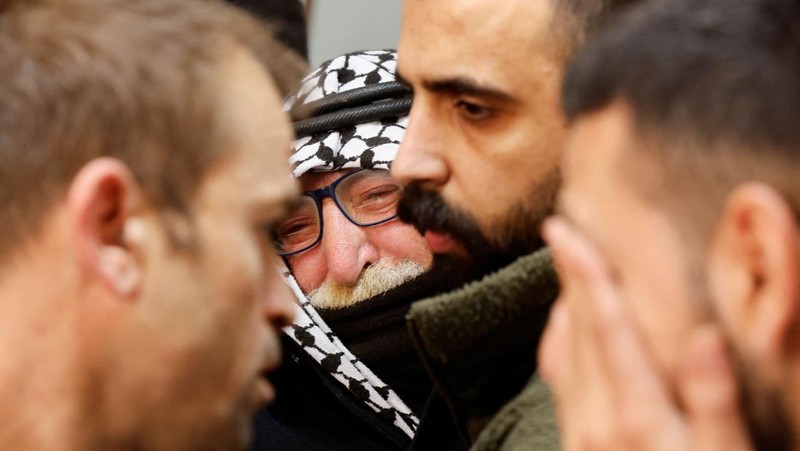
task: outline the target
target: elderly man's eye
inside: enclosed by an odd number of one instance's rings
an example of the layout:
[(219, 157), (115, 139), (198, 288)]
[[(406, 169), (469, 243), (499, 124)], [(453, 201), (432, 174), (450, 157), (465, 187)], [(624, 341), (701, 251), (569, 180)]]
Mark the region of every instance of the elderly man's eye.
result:
[(402, 189), (397, 185), (386, 185), (373, 189), (363, 195), (363, 202), (392, 202), (398, 199), (402, 193)]
[(307, 233), (312, 230), (314, 226), (311, 221), (294, 221), (285, 223), (278, 227), (276, 235), (281, 238), (286, 239)]

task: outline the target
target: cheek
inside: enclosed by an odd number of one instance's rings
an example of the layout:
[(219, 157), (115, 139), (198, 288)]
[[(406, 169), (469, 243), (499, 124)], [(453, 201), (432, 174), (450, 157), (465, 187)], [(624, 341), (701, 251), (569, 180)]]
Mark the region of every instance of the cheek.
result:
[[(451, 181), (443, 192), (446, 200), (469, 214), (477, 221), (485, 235), (491, 236), (493, 226), (505, 222), (512, 207), (532, 196), (530, 202), (544, 203), (552, 201), (543, 192), (549, 192), (560, 162), (564, 136), (564, 132), (553, 124), (541, 124), (537, 127), (531, 127), (520, 118), (507, 135), (481, 144), (482, 148), (473, 148), (453, 161)], [(537, 198), (535, 194), (541, 194), (542, 199)], [(524, 117), (530, 120), (530, 114)]]
[[(694, 324), (697, 304), (689, 285), (688, 268), (684, 254), (685, 245), (670, 219), (661, 211), (631, 195), (631, 189), (626, 185), (612, 182), (599, 171), (595, 174), (581, 174), (585, 183), (595, 181), (584, 188), (585, 193), (591, 192), (594, 203), (585, 205), (605, 205), (604, 214), (591, 214), (585, 221), (594, 220), (594, 224), (602, 224), (598, 235), (608, 239), (602, 240), (604, 253), (613, 264), (623, 291), (624, 300), (628, 305), (639, 333), (644, 339), (650, 353), (661, 370), (669, 375), (673, 375), (683, 346), (687, 330)], [(612, 204), (606, 199), (617, 199)]]
[(639, 253), (638, 258), (632, 260), (631, 276), (624, 281), (626, 296), (636, 323), (658, 365), (666, 374), (673, 375), (678, 365), (686, 333), (695, 321), (695, 304), (688, 289), (688, 283), (682, 262), (672, 249), (666, 246), (660, 248), (651, 245), (650, 250)]
[(318, 244), (318, 246), (298, 255), (288, 259), (289, 266), (302, 291), (306, 294), (318, 287), (324, 282), (327, 272), (327, 262)]
[(428, 248), (425, 240), (416, 230), (413, 226), (407, 225), (402, 223), (397, 220), (394, 220), (386, 224), (370, 228), (369, 233), (370, 242), (379, 250), (379, 254), (381, 258), (389, 258), (393, 260), (411, 260), (428, 268), (432, 261), (432, 254)]
[(665, 277), (658, 277), (643, 286), (635, 286), (631, 288), (630, 302), (634, 319), (639, 326), (639, 330), (644, 336), (653, 356), (661, 368), (668, 373), (672, 374), (678, 359), (682, 344), (682, 339), (690, 324), (690, 316), (687, 302), (678, 290), (670, 289), (669, 284), (675, 282)]
[(264, 277), (264, 263), (258, 242), (250, 238), (248, 234), (242, 234), (235, 237), (229, 232), (229, 239), (227, 243), (221, 243), (220, 247), (224, 257), (208, 259), (208, 269), (209, 277), (218, 280), (221, 286), (222, 295), (238, 304), (250, 304), (254, 299)]
[(259, 321), (262, 302), (270, 275), (267, 271), (275, 271), (265, 255), (267, 251), (260, 233), (241, 221), (228, 221), (212, 222), (206, 226), (201, 251), (204, 261), (203, 284), (210, 298), (209, 305), (217, 319), (210, 322), (217, 323), (217, 328), (238, 324), (241, 331), (231, 330), (232, 337), (250, 332), (251, 326)]

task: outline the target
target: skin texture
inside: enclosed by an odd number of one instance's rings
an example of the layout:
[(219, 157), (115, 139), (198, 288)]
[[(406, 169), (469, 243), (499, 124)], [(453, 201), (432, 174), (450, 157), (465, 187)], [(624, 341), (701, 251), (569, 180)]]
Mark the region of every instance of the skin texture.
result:
[[(279, 329), (293, 318), (292, 298), (275, 267), (277, 261), (264, 228), (284, 214), (297, 189), (284, 161), (291, 135), (277, 92), (260, 65), (250, 55), (234, 48), (218, 68), (218, 124), (229, 146), (227, 155), (211, 168), (193, 198), (191, 220), (165, 214), (144, 197), (138, 184), (122, 162), (105, 157), (91, 162), (81, 170), (70, 187), (64, 202), (54, 207), (41, 238), (32, 242), (17, 265), (6, 272), (0, 288), (2, 296), (3, 322), (1, 343), (25, 343), (4, 350), (0, 372), (15, 392), (0, 389), (2, 406), (17, 406), (0, 434), (2, 449), (228, 449), (242, 447), (249, 438), (250, 416), (255, 408), (274, 397), (271, 386), (258, 375), (280, 364)], [(191, 235), (198, 246), (192, 253), (178, 252), (169, 242), (165, 223), (176, 233)], [(42, 274), (48, 274), (49, 283), (42, 284)]]
[[(687, 241), (688, 229), (680, 229), (664, 205), (643, 194), (642, 180), (657, 180), (654, 161), (636, 131), (632, 113), (622, 101), (577, 118), (570, 132), (564, 166), (564, 187), (559, 201), (560, 217), (548, 223), (544, 235), (553, 252), (564, 288), (549, 323), (540, 354), (540, 367), (554, 392), (566, 449), (751, 449), (790, 448), (798, 420), (795, 409), (797, 396), (796, 315), (798, 295), (798, 227), (790, 206), (776, 190), (762, 182), (744, 181), (728, 192), (710, 236)], [(679, 227), (691, 227), (688, 219)], [(640, 177), (623, 176), (634, 172)]]
[[(405, 137), (391, 173), (404, 184), (417, 182), (440, 195), (448, 205), (471, 216), (486, 239), (493, 239), (521, 206), (531, 209), (530, 218), (550, 208), (557, 179), (557, 167), (564, 139), (564, 123), (557, 102), (562, 70), (553, 35), (549, 31), (552, 12), (550, 2), (511, 1), (498, 8), (495, 2), (480, 0), (461, 1), (456, 4), (442, 0), (409, 0), (403, 2), (403, 22), (398, 50), (398, 76), (414, 89), (414, 100)], [(455, 254), (464, 253), (463, 242), (434, 249), (434, 253)], [(535, 223), (527, 233), (538, 235)]]
[[(623, 162), (636, 148), (631, 135), (629, 117), (624, 107), (617, 107), (606, 115), (593, 117), (594, 121), (577, 122), (571, 132), (564, 161), (564, 185), (559, 197), (559, 208), (570, 221), (594, 243), (603, 255), (609, 256), (610, 269), (616, 281), (628, 294), (632, 316), (645, 330), (652, 331), (652, 338), (646, 343), (666, 374), (674, 373), (685, 334), (692, 323), (699, 320), (701, 312), (697, 307), (701, 302), (691, 290), (684, 266), (685, 256), (681, 239), (667, 213), (643, 198), (622, 175)], [(675, 298), (692, 302), (676, 302)], [(661, 305), (669, 305), (670, 309), (662, 309)]]
[[(288, 261), (300, 287), (305, 293), (309, 293), (325, 282), (344, 287), (354, 287), (366, 267), (381, 261), (391, 264), (408, 260), (428, 268), (431, 263), (431, 255), (421, 235), (411, 226), (394, 219), (386, 223), (369, 227), (361, 227), (354, 224), (347, 219), (330, 198), (323, 200), (323, 218), (324, 226), (322, 240), (318, 245), (300, 254), (289, 257)], [(351, 170), (341, 170), (332, 172), (306, 173), (299, 180), (303, 191), (313, 190), (329, 184)]]
[[(687, 449), (718, 450), (747, 450), (751, 448), (739, 405), (738, 387), (722, 331), (713, 325), (696, 327), (683, 338), (682, 361), (674, 378), (668, 383), (658, 370), (624, 302), (624, 294), (615, 283), (606, 264), (593, 245), (573, 227), (561, 219), (551, 219), (545, 226), (545, 236), (550, 246), (560, 274), (563, 292), (552, 312), (539, 354), (540, 371), (551, 387), (556, 400), (563, 450), (599, 449), (662, 450)], [(580, 307), (585, 315), (573, 314)]]

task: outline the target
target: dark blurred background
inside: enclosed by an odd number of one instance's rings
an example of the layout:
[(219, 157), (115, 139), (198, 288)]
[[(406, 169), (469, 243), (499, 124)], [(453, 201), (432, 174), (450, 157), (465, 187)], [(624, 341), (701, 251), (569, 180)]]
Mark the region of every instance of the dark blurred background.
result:
[[(353, 50), (385, 48), (395, 48), (399, 37), (401, 6), (401, 0), (228, 0), (229, 2), (243, 7), (262, 17), (282, 17), (286, 21), (279, 28), (279, 37), (291, 46), (307, 56), (311, 67), (315, 67), (323, 61)], [(304, 39), (301, 25), (305, 14), (308, 14), (308, 40)]]

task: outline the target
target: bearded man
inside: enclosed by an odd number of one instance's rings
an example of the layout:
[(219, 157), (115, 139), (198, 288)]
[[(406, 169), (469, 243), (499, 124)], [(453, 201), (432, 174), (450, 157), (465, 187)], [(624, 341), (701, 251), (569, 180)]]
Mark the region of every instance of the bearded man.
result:
[(535, 373), (538, 342), (559, 286), (539, 232), (541, 221), (552, 212), (560, 180), (560, 164), (567, 124), (559, 107), (560, 89), (566, 61), (596, 27), (629, 1), (571, 0), (513, 0), (500, 6), (491, 0), (404, 0), (402, 29), (398, 49), (398, 76), (415, 91), (407, 132), (391, 173), (406, 186), (399, 212), (402, 219), (415, 225), (425, 237), (434, 256), (433, 272), (446, 267), (449, 281), (467, 283), (464, 288), (415, 303), (410, 312), (410, 327), (441, 396), (431, 404), (452, 420), (429, 427), (423, 424), (417, 436), (419, 447), (431, 449), (474, 447), (478, 449), (515, 448), (558, 449), (556, 427), (548, 392)]

